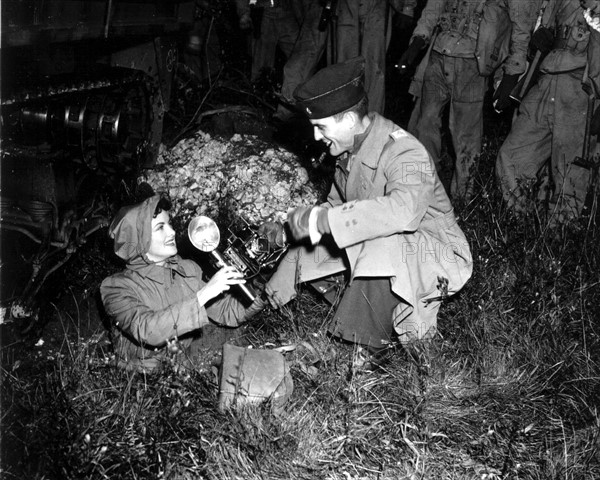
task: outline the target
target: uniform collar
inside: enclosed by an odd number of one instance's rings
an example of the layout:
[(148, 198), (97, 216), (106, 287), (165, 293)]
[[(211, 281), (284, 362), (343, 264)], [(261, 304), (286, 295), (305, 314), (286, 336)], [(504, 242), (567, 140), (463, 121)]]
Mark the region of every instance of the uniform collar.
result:
[(372, 130), (374, 118), (372, 114), (369, 114), (368, 117), (370, 120), (369, 124), (365, 131), (361, 133), (354, 136), (354, 141), (352, 149), (350, 154), (356, 154), (359, 150), (366, 139)]
[[(144, 258), (138, 257), (126, 265), (127, 269), (135, 272), (141, 276), (149, 279), (161, 284), (165, 282), (165, 278), (174, 278), (175, 274), (177, 274), (183, 277), (188, 277), (192, 275), (187, 273), (185, 267), (180, 262), (181, 258), (178, 254), (166, 260), (162, 266), (152, 263), (147, 262)], [(165, 275), (165, 270), (170, 270), (170, 276)]]

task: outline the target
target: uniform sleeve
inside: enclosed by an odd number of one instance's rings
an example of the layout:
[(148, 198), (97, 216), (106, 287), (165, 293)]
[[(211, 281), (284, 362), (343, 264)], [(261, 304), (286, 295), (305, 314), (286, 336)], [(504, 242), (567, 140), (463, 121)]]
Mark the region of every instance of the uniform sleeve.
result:
[(526, 69), (527, 62), (526, 57), (531, 34), (536, 22), (537, 12), (537, 0), (506, 0), (512, 26), (509, 56), (504, 64), (504, 70), (507, 75), (522, 74)]
[(143, 299), (134, 281), (124, 276), (117, 275), (108, 278), (103, 281), (100, 288), (102, 300), (107, 314), (111, 316), (114, 322), (115, 326), (142, 344), (157, 347), (163, 346), (170, 339), (200, 328), (208, 323), (208, 318), (205, 309), (200, 307), (195, 292), (187, 297), (162, 309), (156, 310), (151, 309)]
[(239, 326), (243, 321), (246, 309), (242, 302), (234, 295), (230, 293), (225, 293), (206, 305), (206, 311), (210, 319), (217, 323), (228, 326), (233, 327)]
[(386, 180), (385, 195), (371, 199), (351, 201), (330, 209), (327, 214), (332, 235), (338, 247), (343, 248), (375, 238), (388, 236), (396, 233), (416, 231), (420, 224), (434, 195), (435, 174), (433, 165), (424, 147), (414, 139), (404, 139), (388, 145), (389, 151), (382, 154), (388, 156), (383, 167)]
[(438, 23), (445, 6), (446, 0), (428, 0), (421, 14), (412, 36), (411, 40), (415, 37), (422, 37), (429, 41), (430, 41), (433, 34), (434, 29)]
[(587, 54), (588, 62), (588, 77), (596, 98), (600, 98), (600, 31), (590, 28), (590, 34)]

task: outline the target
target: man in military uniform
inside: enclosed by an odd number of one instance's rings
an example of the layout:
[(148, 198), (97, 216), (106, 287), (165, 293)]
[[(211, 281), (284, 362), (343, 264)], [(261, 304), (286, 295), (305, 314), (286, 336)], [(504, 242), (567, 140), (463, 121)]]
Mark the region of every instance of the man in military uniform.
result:
[(244, 31), (251, 31), (254, 27), (251, 14), (253, 8), (261, 14), (259, 28), (253, 32), (251, 50), (252, 58), (251, 81), (257, 81), (262, 74), (274, 69), (277, 49), (278, 47), (287, 59), (292, 52), (299, 33), (299, 25), (293, 7), (293, 0), (236, 0), (236, 8), (239, 19), (240, 28)]
[(336, 338), (360, 344), (375, 354), (397, 339), (405, 345), (430, 337), (435, 333), (441, 300), (461, 289), (472, 273), (472, 260), (469, 245), (455, 218), (452, 207), (429, 154), (418, 140), (389, 120), (374, 112), (368, 113), (364, 85), (364, 59), (359, 57), (321, 70), (295, 90), (297, 105), (305, 112), (313, 126), (315, 139), (326, 144), (331, 155), (337, 158), (334, 182), (326, 202), (320, 206), (296, 208), (289, 213), (287, 223), (296, 245), (287, 252), (264, 289), (272, 307), (279, 308), (295, 297), (298, 282), (312, 282), (320, 292), (327, 293), (327, 279), (344, 272), (348, 281), (328, 331)]
[(300, 27), (299, 33), (295, 44), (283, 68), (283, 80), (281, 90), (281, 98), (283, 103), (279, 105), (274, 117), (284, 122), (293, 116), (293, 111), (287, 106), (293, 106), (295, 102), (293, 95), (294, 90), (314, 73), (321, 58), (325, 52), (328, 35), (328, 29), (318, 29), (323, 9), (320, 0), (296, 0), (293, 4), (294, 13)]
[(500, 149), (497, 160), (496, 173), (505, 199), (511, 207), (520, 212), (527, 208), (528, 190), (536, 182), (536, 178), (550, 157), (550, 174), (553, 187), (549, 197), (550, 224), (557, 224), (579, 216), (584, 205), (586, 193), (590, 179), (592, 166), (576, 159), (582, 155), (584, 143), (589, 142), (590, 152), (593, 158), (596, 141), (593, 137), (600, 132), (600, 109), (596, 107), (594, 116), (590, 120), (590, 136), (585, 138), (587, 110), (600, 96), (600, 2), (596, 0), (551, 0), (544, 10), (544, 15), (554, 15), (554, 18), (545, 18), (541, 27), (534, 32), (531, 42), (533, 48), (541, 51), (544, 56), (540, 66), (541, 74), (537, 82), (525, 96), (510, 132)]
[[(387, 46), (391, 37), (391, 14), (388, 0), (339, 0), (337, 9), (336, 62), (341, 62), (361, 55), (365, 60), (365, 86), (368, 100), (369, 110), (383, 114), (385, 106), (385, 63)], [(405, 16), (412, 17), (418, 0), (395, 0), (390, 2), (393, 8)]]
[(495, 2), (507, 10), (512, 26), (510, 38), (510, 54), (503, 64), (503, 84), (500, 88), (507, 95), (526, 67), (526, 54), (532, 26), (532, 0), (428, 0), (415, 29), (409, 46), (399, 61), (400, 66), (407, 67), (414, 63), (428, 42), (434, 42), (428, 58), (422, 84), (411, 84), (411, 92), (418, 98), (408, 128), (425, 146), (439, 169), (442, 150), (441, 136), (443, 112), (449, 103), (449, 125), (456, 157), (450, 191), (453, 198), (468, 200), (472, 196), (473, 184), (472, 171), (481, 152), (483, 123), (482, 111), (487, 79), (479, 69), (476, 53), (482, 12), (486, 2)]

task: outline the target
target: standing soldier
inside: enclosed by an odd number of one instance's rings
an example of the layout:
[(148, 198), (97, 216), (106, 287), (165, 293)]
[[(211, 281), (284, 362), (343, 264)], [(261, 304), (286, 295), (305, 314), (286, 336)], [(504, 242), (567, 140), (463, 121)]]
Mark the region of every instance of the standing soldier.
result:
[[(526, 67), (526, 56), (532, 25), (532, 0), (428, 0), (413, 34), (410, 45), (399, 61), (400, 67), (405, 68), (413, 64), (421, 51), (429, 42), (433, 42), (429, 54), (425, 59), (426, 65), (421, 85), (414, 82), (410, 90), (418, 99), (412, 114), (408, 129), (423, 143), (432, 156), (439, 171), (442, 146), (441, 137), (442, 119), (445, 108), (449, 104), (449, 126), (456, 155), (455, 167), (451, 184), (451, 195), (457, 199), (469, 200), (473, 193), (473, 170), (481, 151), (483, 123), (483, 105), (489, 71), (482, 69), (481, 58), (477, 59), (478, 47), (494, 41), (493, 35), (501, 36), (510, 32), (508, 55), (502, 66), (503, 76), (499, 89), (506, 97)], [(505, 31), (479, 30), (486, 8), (507, 12), (508, 18)]]
[[(236, 8), (239, 19), (240, 28), (244, 31), (249, 31), (254, 29), (252, 37), (252, 58), (251, 81), (255, 82), (259, 79), (261, 74), (274, 68), (277, 48), (279, 48), (286, 58), (290, 56), (299, 33), (299, 26), (292, 7), (292, 0), (236, 0)], [(262, 15), (258, 26), (253, 24), (251, 12), (253, 8)]]
[(299, 34), (296, 42), (283, 68), (283, 79), (281, 91), (281, 98), (283, 103), (278, 106), (274, 118), (284, 122), (293, 116), (293, 111), (286, 107), (294, 105), (293, 93), (296, 87), (302, 83), (314, 73), (321, 58), (325, 52), (329, 29), (327, 24), (320, 28), (320, 22), (324, 8), (319, 0), (295, 0), (293, 4), (294, 13), (299, 25)]
[[(339, 0), (337, 12), (336, 62), (342, 62), (360, 56), (365, 57), (365, 85), (369, 107), (369, 110), (383, 114), (385, 106), (385, 65), (387, 45), (391, 37), (391, 18), (388, 0)], [(409, 17), (413, 16), (417, 0), (391, 1), (394, 9)]]
[(550, 157), (551, 189), (549, 197), (550, 224), (558, 224), (581, 215), (593, 166), (588, 158), (582, 158), (582, 151), (595, 152), (596, 142), (593, 137), (600, 132), (600, 108), (594, 106), (600, 94), (600, 0), (550, 0), (544, 11), (546, 17), (531, 39), (531, 47), (545, 55), (540, 66), (541, 74), (537, 82), (526, 95), (521, 104), (518, 115), (498, 154), (496, 172), (504, 197), (509, 206), (522, 213), (525, 209), (528, 191)]

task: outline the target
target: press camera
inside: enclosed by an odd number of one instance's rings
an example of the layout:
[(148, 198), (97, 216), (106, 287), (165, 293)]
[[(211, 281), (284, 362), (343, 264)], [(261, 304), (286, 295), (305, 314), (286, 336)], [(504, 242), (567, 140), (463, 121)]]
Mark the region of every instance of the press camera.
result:
[[(287, 246), (274, 248), (265, 237), (258, 234), (258, 227), (249, 224), (243, 217), (228, 227), (228, 236), (222, 249), (217, 250), (220, 240), (220, 231), (216, 223), (207, 216), (199, 216), (192, 219), (188, 227), (188, 236), (191, 242), (197, 249), (211, 254), (213, 261), (217, 267), (228, 266), (234, 266), (244, 277), (250, 283), (264, 284), (281, 258), (287, 250)], [(255, 293), (252, 287), (247, 284), (239, 286), (246, 297), (253, 301), (255, 297)]]

